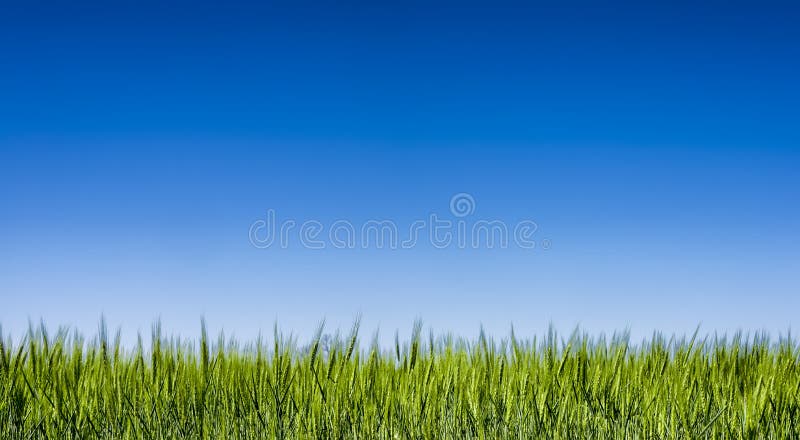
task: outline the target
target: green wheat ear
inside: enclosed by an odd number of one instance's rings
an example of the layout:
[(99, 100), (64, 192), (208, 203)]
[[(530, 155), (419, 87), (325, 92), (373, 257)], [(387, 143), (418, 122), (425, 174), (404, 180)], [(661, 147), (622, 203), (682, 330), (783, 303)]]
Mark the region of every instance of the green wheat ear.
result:
[(10, 361), (9, 360), (9, 354), (7, 354), (10, 348), (10, 343), (8, 349), (6, 346), (6, 342), (4, 338), (3, 329), (2, 325), (0, 325), (0, 375), (4, 376), (8, 373)]
[(314, 368), (316, 361), (319, 349), (320, 342), (324, 328), (325, 322), (323, 319), (318, 326), (316, 331), (315, 331), (311, 346), (310, 361), (311, 367)]
[(361, 317), (359, 315), (354, 322), (350, 333), (348, 346), (346, 354), (344, 361), (346, 363), (350, 361), (354, 350), (356, 345), (360, 323)]

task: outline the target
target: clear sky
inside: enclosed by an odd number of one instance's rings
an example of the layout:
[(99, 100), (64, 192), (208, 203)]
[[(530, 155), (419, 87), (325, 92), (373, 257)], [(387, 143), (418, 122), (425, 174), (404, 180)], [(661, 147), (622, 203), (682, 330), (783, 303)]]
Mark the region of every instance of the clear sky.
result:
[[(513, 323), (520, 334), (540, 333), (551, 322), (566, 332), (579, 324), (588, 331), (676, 332), (768, 329), (775, 333), (800, 326), (800, 25), (800, 8), (790, 3), (618, 4), (588, 6), (577, 2), (483, 6), (473, 2), (323, 5), (289, 2), (274, 5), (115, 2), (58, 4), (20, 2), (2, 5), (0, 20), (0, 317), (4, 332), (22, 333), (29, 320), (71, 325), (93, 333), (101, 314), (131, 336), (160, 316), (167, 330), (196, 336), (201, 315), (215, 329), (249, 338), (274, 324), (306, 336), (323, 317), (333, 327), (346, 326), (361, 312), (365, 330), (407, 334), (415, 317), (434, 329), (473, 337), (481, 324), (498, 337)], [(249, 238), (250, 227), (273, 209), (277, 218), (320, 222), (390, 220), (404, 228), (434, 213), (454, 221), (449, 202), (456, 193), (468, 193), (476, 204), (467, 220), (536, 221), (535, 249), (437, 249), (426, 242), (409, 249), (307, 249), (302, 246), (255, 248)]]

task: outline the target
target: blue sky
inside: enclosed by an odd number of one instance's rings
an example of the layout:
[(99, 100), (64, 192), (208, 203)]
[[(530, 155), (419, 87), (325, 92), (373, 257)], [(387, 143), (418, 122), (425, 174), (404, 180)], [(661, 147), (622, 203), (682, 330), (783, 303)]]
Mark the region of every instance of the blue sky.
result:
[[(676, 332), (768, 329), (776, 333), (798, 325), (800, 277), (799, 231), (800, 101), (800, 9), (789, 4), (683, 5), (487, 5), (456, 3), (426, 4), (273, 5), (139, 4), (6, 5), (0, 19), (0, 204), (0, 322), (6, 332), (22, 333), (29, 319), (94, 331), (101, 313), (131, 336), (160, 316), (167, 329), (194, 336), (204, 315), (212, 328), (249, 338), (277, 321), (284, 328), (306, 336), (323, 316), (335, 328), (362, 312), (365, 328), (407, 332), (417, 316), (436, 330), (473, 336), (481, 325), (500, 336), (513, 324), (524, 335), (542, 331), (551, 322), (566, 332), (578, 324), (591, 331)], [(248, 240), (248, 227), (272, 208), (280, 218), (318, 221), (388, 219), (404, 226), (433, 212), (448, 216), (450, 197), (464, 191), (477, 202), (471, 219), (535, 220), (537, 240), (550, 240), (550, 249), (437, 249), (422, 245), (409, 249), (255, 249)]]

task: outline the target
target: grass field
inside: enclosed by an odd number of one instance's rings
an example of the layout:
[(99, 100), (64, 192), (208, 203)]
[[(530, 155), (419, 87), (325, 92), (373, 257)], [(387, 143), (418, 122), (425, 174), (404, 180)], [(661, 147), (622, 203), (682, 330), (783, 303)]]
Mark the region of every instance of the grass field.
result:
[(376, 343), (359, 343), (357, 324), (348, 335), (324, 337), (321, 325), (314, 340), (305, 345), (280, 335), (246, 344), (205, 336), (193, 343), (166, 338), (156, 324), (151, 339), (127, 350), (102, 327), (91, 341), (65, 330), (49, 335), (44, 328), (31, 329), (23, 341), (0, 336), (0, 438), (108, 439), (215, 438), (800, 438), (800, 352), (791, 338), (770, 342), (764, 335), (667, 339), (657, 335), (646, 342), (633, 345), (625, 337), (593, 338), (576, 332), (562, 337), (552, 332), (539, 339), (524, 340), (511, 334), (501, 342), (482, 336), (473, 341), (427, 335), (416, 324), (411, 340), (382, 351)]

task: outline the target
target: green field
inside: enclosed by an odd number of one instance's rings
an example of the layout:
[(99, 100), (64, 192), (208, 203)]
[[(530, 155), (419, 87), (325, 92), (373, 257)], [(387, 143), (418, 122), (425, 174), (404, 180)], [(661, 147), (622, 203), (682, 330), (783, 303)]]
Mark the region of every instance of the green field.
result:
[(157, 324), (146, 340), (127, 350), (101, 326), (98, 336), (86, 340), (66, 329), (50, 335), (42, 326), (15, 340), (0, 335), (0, 438), (96, 439), (227, 438), (526, 438), (800, 438), (800, 352), (790, 336), (775, 342), (760, 334), (750, 336), (666, 338), (656, 335), (646, 342), (631, 344), (627, 337), (595, 338), (579, 333), (525, 339), (511, 335), (500, 341), (481, 336), (471, 341), (425, 333), (416, 324), (411, 340), (380, 348), (375, 337), (359, 338), (356, 325), (351, 333), (324, 337), (321, 325), (314, 340), (301, 343), (279, 334), (249, 344), (205, 336), (196, 341), (179, 341), (163, 336)]

